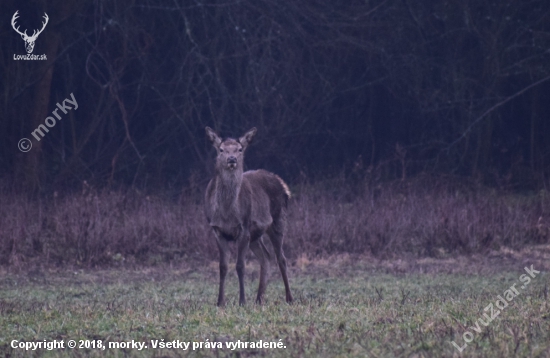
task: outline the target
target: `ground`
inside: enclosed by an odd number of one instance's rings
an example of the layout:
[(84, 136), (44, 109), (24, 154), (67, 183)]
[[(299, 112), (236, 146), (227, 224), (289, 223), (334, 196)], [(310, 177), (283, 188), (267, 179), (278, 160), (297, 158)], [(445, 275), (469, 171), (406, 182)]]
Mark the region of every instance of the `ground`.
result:
[[(239, 308), (236, 274), (228, 275), (227, 293), (228, 305), (224, 310), (215, 306), (217, 289), (217, 264), (183, 265), (178, 267), (122, 268), (105, 270), (47, 269), (12, 272), (5, 269), (0, 274), (0, 349), (4, 356), (18, 357), (31, 355), (24, 348), (24, 342), (63, 342), (64, 348), (49, 350), (40, 348), (33, 352), (35, 356), (69, 357), (94, 356), (129, 357), (233, 356), (306, 357), (516, 357), (550, 357), (550, 303), (548, 298), (550, 282), (550, 246), (536, 246), (518, 252), (507, 249), (464, 257), (441, 259), (398, 259), (376, 260), (370, 257), (334, 256), (323, 259), (309, 259), (304, 256), (292, 262), (291, 283), (296, 303), (289, 305), (284, 302), (284, 288), (274, 264), (264, 306), (253, 305), (259, 270), (256, 260), (247, 263), (247, 305)], [(76, 342), (77, 348), (66, 348), (70, 339)], [(510, 287), (518, 290), (518, 295), (511, 294)], [(170, 343), (176, 347), (159, 348)], [(506, 306), (499, 299), (509, 299)]]

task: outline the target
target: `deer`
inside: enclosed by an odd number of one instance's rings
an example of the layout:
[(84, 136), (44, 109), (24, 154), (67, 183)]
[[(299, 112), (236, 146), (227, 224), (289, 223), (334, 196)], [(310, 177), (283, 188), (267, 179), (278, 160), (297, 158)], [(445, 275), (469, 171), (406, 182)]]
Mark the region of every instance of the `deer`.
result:
[(49, 20), (48, 16), (45, 12), (43, 17), (45, 21), (42, 24), (42, 28), (39, 30), (33, 30), (33, 36), (28, 36), (25, 29), (24, 33), (19, 30), (19, 26), (16, 27), (16, 21), (19, 17), (17, 9), (12, 18), (11, 23), (14, 30), (19, 34), (25, 42), (26, 53), (31, 54), (34, 48), (36, 39), (42, 32), (45, 28)]
[(290, 304), (293, 300), (287, 274), (287, 261), (283, 251), (283, 237), (286, 224), (286, 210), (291, 193), (286, 183), (277, 175), (262, 169), (243, 172), (244, 160), (244, 153), (258, 130), (254, 127), (238, 139), (228, 138), (224, 140), (209, 127), (205, 127), (206, 133), (217, 153), (215, 164), (215, 174), (208, 184), (205, 195), (205, 212), (208, 223), (214, 233), (219, 251), (219, 288), (217, 306), (225, 307), (224, 289), (226, 276), (228, 271), (229, 243), (235, 241), (237, 248), (236, 270), (239, 282), (239, 305), (244, 306), (246, 302), (244, 289), (245, 257), (249, 247), (260, 263), (260, 276), (256, 302), (261, 305), (267, 285), (270, 255), (263, 241), (264, 233), (268, 236), (272, 244), (285, 287), (286, 302)]

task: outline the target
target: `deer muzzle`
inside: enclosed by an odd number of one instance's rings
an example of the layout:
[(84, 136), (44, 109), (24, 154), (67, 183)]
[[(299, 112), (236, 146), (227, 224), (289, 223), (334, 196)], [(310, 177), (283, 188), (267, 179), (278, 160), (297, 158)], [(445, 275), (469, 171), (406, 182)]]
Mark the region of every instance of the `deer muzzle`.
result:
[(233, 156), (231, 156), (227, 158), (227, 163), (229, 168), (232, 169), (236, 168), (237, 164), (237, 158)]

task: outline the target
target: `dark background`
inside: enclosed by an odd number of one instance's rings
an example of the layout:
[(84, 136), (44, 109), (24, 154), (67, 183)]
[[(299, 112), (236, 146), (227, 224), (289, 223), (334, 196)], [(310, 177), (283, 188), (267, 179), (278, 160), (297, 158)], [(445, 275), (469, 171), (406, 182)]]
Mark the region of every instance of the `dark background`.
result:
[[(208, 124), (226, 136), (238, 136), (254, 125), (259, 132), (247, 158), (247, 167), (273, 170), (291, 183), (341, 175), (353, 180), (370, 174), (382, 179), (408, 178), (424, 172), (473, 178), (483, 184), (514, 190), (530, 190), (544, 187), (550, 173), (550, 2), (541, 0), (445, 1), (377, 0), (335, 2), (331, 0), (303, 1), (254, 0), (138, 1), (3, 1), (0, 5), (0, 116), (0, 171), (4, 181), (20, 192), (36, 194), (81, 187), (83, 181), (99, 187), (130, 187), (171, 191), (185, 186), (203, 189), (210, 175), (213, 153), (203, 131)], [(51, 20), (37, 39), (33, 55), (47, 54), (48, 61), (15, 61), (12, 56), (25, 54), (24, 42), (9, 24), (16, 9), (20, 16), (16, 23), (29, 34), (40, 27), (44, 11)], [(39, 143), (31, 137), (31, 132), (72, 92), (80, 107), (69, 112)], [(33, 141), (32, 151), (22, 154), (16, 147), (23, 136)]]

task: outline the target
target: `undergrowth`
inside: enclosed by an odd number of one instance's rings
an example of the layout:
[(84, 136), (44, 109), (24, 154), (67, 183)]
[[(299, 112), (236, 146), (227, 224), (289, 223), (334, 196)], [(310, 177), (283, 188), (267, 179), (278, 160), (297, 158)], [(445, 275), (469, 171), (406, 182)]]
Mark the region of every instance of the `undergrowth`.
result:
[[(305, 254), (310, 257), (322, 257), (341, 253), (369, 254), (382, 259), (399, 255), (411, 255), (417, 257), (446, 257), (459, 254), (464, 255), (507, 247), (514, 249), (529, 244), (544, 244), (550, 242), (550, 195), (545, 191), (528, 194), (510, 193), (437, 178), (424, 177), (412, 180), (381, 184), (351, 183), (343, 179), (294, 186), (288, 209), (288, 224), (285, 237), (285, 251), (291, 261)], [(13, 267), (77, 265), (86, 267), (152, 265), (170, 262), (217, 259), (217, 246), (205, 220), (201, 198), (195, 195), (183, 195), (177, 200), (160, 195), (146, 194), (131, 190), (123, 191), (96, 190), (85, 185), (80, 193), (53, 193), (48, 197), (29, 199), (4, 189), (0, 190), (0, 265)]]

